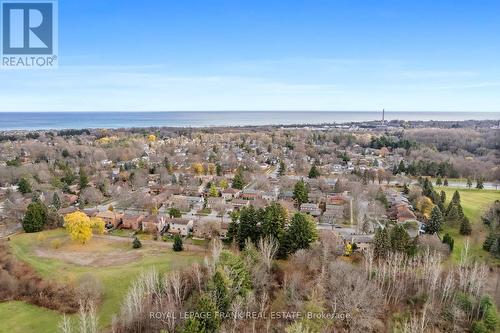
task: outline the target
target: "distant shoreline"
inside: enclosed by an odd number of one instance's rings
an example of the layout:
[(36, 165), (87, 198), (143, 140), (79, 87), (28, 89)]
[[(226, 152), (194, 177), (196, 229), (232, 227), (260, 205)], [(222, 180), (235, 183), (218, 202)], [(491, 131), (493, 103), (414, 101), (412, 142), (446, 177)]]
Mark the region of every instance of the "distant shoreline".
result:
[[(119, 129), (142, 128), (210, 128), (243, 127), (276, 126), (311, 126), (351, 124), (360, 124), (367, 123), (371, 124), (382, 123), (382, 111), (376, 111), (181, 111), (162, 112), (158, 111), (132, 112), (119, 112), (115, 111), (105, 112), (90, 111), (86, 112), (0, 112), (0, 132), (15, 131), (59, 130), (68, 129)], [(385, 117), (386, 123), (392, 121), (419, 122), (435, 122), (488, 121), (493, 123), (500, 121), (500, 112), (410, 112), (385, 111)]]

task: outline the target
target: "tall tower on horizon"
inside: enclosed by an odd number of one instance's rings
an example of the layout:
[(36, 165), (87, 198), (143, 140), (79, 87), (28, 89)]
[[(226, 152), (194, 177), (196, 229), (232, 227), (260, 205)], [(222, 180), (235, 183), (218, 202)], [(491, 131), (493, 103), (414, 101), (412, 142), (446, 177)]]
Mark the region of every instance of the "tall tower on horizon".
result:
[(385, 122), (385, 109), (383, 109), (382, 116), (382, 124), (386, 123)]

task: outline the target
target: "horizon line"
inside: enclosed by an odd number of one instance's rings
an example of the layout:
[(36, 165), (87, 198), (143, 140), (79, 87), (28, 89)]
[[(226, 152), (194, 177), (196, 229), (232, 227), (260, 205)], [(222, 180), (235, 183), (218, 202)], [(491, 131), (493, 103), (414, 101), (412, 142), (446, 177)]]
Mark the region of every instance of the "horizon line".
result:
[[(232, 112), (236, 113), (240, 112), (278, 112), (283, 113), (290, 112), (294, 113), (299, 112), (315, 112), (319, 113), (328, 112), (350, 112), (354, 113), (383, 112), (383, 109), (377, 110), (290, 110), (278, 109), (272, 110), (269, 110), (17, 110), (13, 111), (9, 110), (0, 110), (0, 113), (98, 113), (102, 112), (117, 113), (147, 113), (192, 112), (198, 112), (202, 113), (209, 112)], [(408, 113), (500, 113), (500, 110), (491, 111), (489, 110), (462, 110), (458, 111), (452, 110), (389, 110), (385, 109), (385, 113), (393, 113), (397, 112)]]

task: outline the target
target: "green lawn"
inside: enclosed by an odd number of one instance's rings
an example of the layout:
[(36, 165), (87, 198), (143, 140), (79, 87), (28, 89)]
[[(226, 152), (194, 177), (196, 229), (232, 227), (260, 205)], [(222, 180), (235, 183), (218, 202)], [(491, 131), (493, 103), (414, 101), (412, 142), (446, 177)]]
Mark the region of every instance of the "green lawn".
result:
[[(460, 255), (466, 240), (469, 239), (469, 252), (472, 257), (490, 264), (500, 264), (500, 260), (494, 258), (485, 251), (482, 250), (482, 244), (487, 234), (487, 230), (480, 218), (487, 208), (496, 200), (500, 200), (500, 191), (496, 190), (458, 189), (461, 199), (461, 203), (464, 213), (470, 220), (472, 224), (472, 234), (469, 236), (463, 236), (459, 234), (458, 228), (453, 228), (449, 226), (444, 226), (442, 234), (449, 233), (455, 240), (453, 253), (451, 257), (452, 262), (458, 262), (460, 259)], [(436, 187), (439, 193), (441, 190), (445, 191), (448, 203), (451, 199), (456, 189), (444, 187)]]
[[(10, 245), (14, 254), (19, 258), (34, 267), (42, 277), (61, 281), (66, 283), (76, 281), (83, 274), (90, 273), (102, 281), (104, 289), (103, 301), (99, 308), (100, 327), (106, 327), (110, 325), (113, 314), (117, 313), (124, 296), (131, 282), (144, 270), (154, 266), (160, 271), (164, 272), (182, 267), (201, 260), (201, 255), (187, 252), (174, 252), (170, 249), (162, 249), (145, 246), (138, 250), (131, 249), (131, 244), (94, 239), (82, 250), (91, 255), (100, 251), (119, 251), (124, 254), (139, 255), (135, 260), (131, 260), (119, 265), (111, 265), (100, 267), (83, 266), (56, 259), (40, 258), (33, 252), (37, 247), (41, 246), (38, 234), (21, 234), (11, 238)], [(52, 333), (56, 331), (57, 325), (61, 318), (59, 313), (21, 302), (5, 302), (0, 304), (0, 332), (23, 333)], [(49, 244), (52, 239), (62, 239), (68, 244), (67, 236), (63, 230), (43, 231), (44, 239), (42, 244)], [(70, 244), (66, 247), (72, 250), (78, 249), (79, 245)], [(62, 246), (58, 251), (64, 251), (66, 246)]]

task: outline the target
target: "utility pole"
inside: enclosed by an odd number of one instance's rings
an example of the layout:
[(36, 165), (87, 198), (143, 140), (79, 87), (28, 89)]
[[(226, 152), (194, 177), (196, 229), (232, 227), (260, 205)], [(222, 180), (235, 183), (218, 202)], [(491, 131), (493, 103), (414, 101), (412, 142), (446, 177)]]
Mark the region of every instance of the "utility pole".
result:
[(385, 109), (383, 109), (382, 116), (382, 125), (384, 125), (385, 121)]

